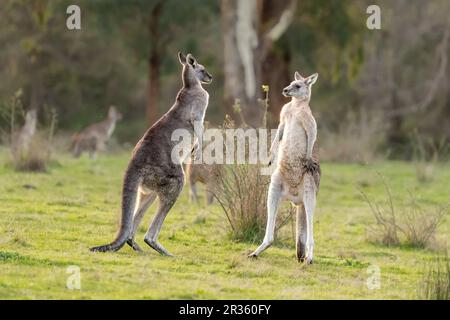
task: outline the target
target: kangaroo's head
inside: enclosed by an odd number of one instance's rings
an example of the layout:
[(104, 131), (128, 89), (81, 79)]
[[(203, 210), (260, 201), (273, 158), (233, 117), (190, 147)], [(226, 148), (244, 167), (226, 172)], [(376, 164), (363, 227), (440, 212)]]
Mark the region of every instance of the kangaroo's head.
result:
[(183, 65), (183, 77), (184, 85), (187, 86), (198, 83), (198, 82), (208, 84), (212, 82), (212, 74), (208, 73), (204, 66), (198, 63), (192, 54), (189, 53), (185, 56), (183, 53), (179, 52), (178, 55), (180, 63)]
[(294, 97), (300, 100), (309, 100), (311, 95), (311, 87), (316, 81), (318, 77), (318, 73), (315, 73), (306, 78), (302, 77), (298, 72), (295, 72), (295, 80), (288, 86), (283, 89), (282, 94), (286, 97)]
[(115, 106), (110, 106), (108, 112), (108, 118), (109, 118), (115, 121), (121, 120), (123, 117), (122, 113), (121, 113), (117, 110)]

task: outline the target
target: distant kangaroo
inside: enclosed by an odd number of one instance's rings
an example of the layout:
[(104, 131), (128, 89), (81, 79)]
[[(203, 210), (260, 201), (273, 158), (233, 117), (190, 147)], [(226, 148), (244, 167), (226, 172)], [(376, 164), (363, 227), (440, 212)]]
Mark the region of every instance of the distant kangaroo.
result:
[(320, 166), (316, 148), (317, 126), (309, 105), (311, 94), (311, 86), (316, 82), (318, 75), (317, 73), (305, 78), (295, 71), (295, 79), (290, 85), (283, 89), (283, 96), (292, 97), (291, 101), (283, 106), (280, 116), (280, 123), (271, 148), (271, 162), (277, 156), (277, 167), (271, 178), (268, 197), (268, 211), (266, 231), (263, 242), (249, 257), (256, 257), (273, 243), (277, 211), (280, 201), (286, 199), (294, 203), (297, 207), (296, 251), (299, 262), (312, 263), (314, 246), (313, 231), (313, 215), (316, 204), (316, 198), (319, 187), (320, 177)]
[(36, 131), (37, 121), (37, 109), (33, 109), (26, 112), (24, 125), (20, 129), (17, 134), (14, 136), (11, 148), (13, 156), (16, 161), (27, 154), (29, 149), (30, 144), (32, 141)]
[(122, 217), (118, 235), (112, 243), (97, 247), (91, 248), (91, 251), (117, 251), (127, 242), (135, 251), (142, 251), (134, 239), (138, 227), (146, 211), (155, 199), (159, 197), (159, 206), (156, 214), (143, 240), (152, 248), (163, 255), (172, 256), (158, 241), (158, 236), (165, 218), (177, 199), (184, 184), (184, 174), (182, 165), (183, 159), (172, 160), (172, 149), (179, 143), (171, 139), (173, 131), (177, 129), (184, 129), (197, 138), (198, 150), (202, 150), (201, 139), (203, 132), (203, 122), (209, 99), (207, 91), (203, 89), (201, 83), (212, 83), (212, 77), (201, 64), (197, 63), (196, 59), (190, 54), (186, 56), (178, 52), (179, 60), (183, 67), (182, 75), (183, 85), (177, 96), (174, 104), (169, 111), (150, 128), (136, 145), (124, 177), (122, 196)]
[(206, 199), (206, 204), (209, 205), (213, 202), (214, 197), (213, 192), (214, 187), (217, 180), (216, 174), (218, 174), (219, 169), (218, 165), (199, 164), (195, 164), (191, 162), (186, 165), (186, 174), (188, 178), (189, 186), (189, 198), (191, 202), (195, 202), (199, 205), (199, 198), (197, 192), (197, 188), (196, 184), (199, 182), (205, 185)]
[(84, 151), (88, 151), (91, 158), (95, 158), (96, 152), (100, 150), (104, 150), (106, 141), (110, 138), (115, 128), (117, 121), (122, 119), (122, 114), (117, 110), (115, 106), (110, 106), (108, 111), (108, 115), (106, 119), (101, 122), (90, 125), (79, 133), (74, 136), (73, 141), (73, 157), (79, 157)]

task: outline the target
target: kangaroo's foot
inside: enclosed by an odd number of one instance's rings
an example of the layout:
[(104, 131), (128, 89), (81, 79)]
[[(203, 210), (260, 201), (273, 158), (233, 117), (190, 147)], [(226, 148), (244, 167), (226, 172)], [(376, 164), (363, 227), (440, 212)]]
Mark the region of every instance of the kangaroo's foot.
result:
[(299, 263), (304, 263), (306, 259), (306, 247), (304, 243), (300, 242), (299, 242), (297, 246), (297, 258)]
[(309, 264), (313, 264), (313, 258), (311, 257), (304, 257), (306, 256), (298, 258), (298, 262), (303, 264), (304, 263)]
[(134, 239), (129, 239), (128, 238), (127, 243), (134, 251), (140, 252), (144, 252), (143, 251), (139, 245), (138, 245)]
[(93, 252), (110, 252), (110, 251), (114, 252), (119, 250), (123, 245), (115, 245), (109, 244), (107, 245), (99, 246), (90, 248), (90, 251)]
[(248, 255), (249, 258), (256, 258), (260, 255), (259, 254), (265, 250), (269, 247), (270, 247), (273, 241), (264, 241), (255, 251)]
[[(298, 261), (301, 263), (312, 264), (313, 264), (313, 244), (307, 244), (306, 246), (302, 244), (300, 246), (299, 244), (300, 251), (297, 252)], [(305, 255), (305, 248), (307, 248), (306, 253)]]
[(144, 240), (146, 244), (147, 244), (152, 248), (158, 252), (162, 255), (173, 257), (173, 255), (164, 248), (158, 241), (154, 240), (150, 240), (146, 238)]

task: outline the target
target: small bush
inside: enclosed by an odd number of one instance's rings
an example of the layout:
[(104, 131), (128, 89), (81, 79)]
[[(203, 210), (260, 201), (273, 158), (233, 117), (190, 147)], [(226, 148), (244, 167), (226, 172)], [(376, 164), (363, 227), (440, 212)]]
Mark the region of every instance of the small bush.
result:
[[(217, 182), (213, 192), (214, 196), (222, 208), (230, 225), (232, 238), (235, 240), (247, 242), (258, 242), (262, 240), (265, 232), (267, 211), (267, 197), (270, 180), (270, 176), (265, 176), (260, 173), (261, 169), (260, 165), (238, 164), (234, 165), (224, 165), (218, 176)], [(294, 209), (286, 209), (279, 208), (279, 218), (276, 228), (277, 230), (286, 224), (293, 215)]]
[(448, 206), (438, 207), (435, 209), (424, 209), (417, 203), (416, 199), (412, 198), (408, 211), (406, 211), (402, 220), (402, 226), (401, 231), (404, 235), (405, 239), (405, 244), (414, 247), (425, 248), (430, 247), (434, 239), (438, 227), (448, 211)]
[(369, 231), (372, 236), (372, 241), (380, 243), (387, 246), (396, 245), (400, 244), (398, 233), (399, 228), (395, 208), (393, 202), (392, 195), (386, 183), (384, 183), (386, 191), (386, 202), (388, 205), (383, 207), (378, 204), (372, 202), (364, 192), (362, 192), (363, 197), (369, 206), (374, 217), (376, 221), (376, 225), (373, 227), (369, 227)]
[(437, 257), (428, 267), (421, 281), (419, 289), (419, 296), (421, 299), (432, 300), (450, 300), (450, 262), (447, 254), (443, 257)]
[(32, 141), (26, 153), (21, 153), (17, 156), (13, 156), (13, 164), (14, 168), (18, 171), (47, 172), (47, 164), (49, 161), (49, 152), (48, 150), (49, 146), (47, 141), (43, 138), (41, 134), (37, 133), (33, 137)]
[(438, 227), (449, 210), (449, 205), (438, 207), (433, 210), (429, 209), (425, 209), (420, 206), (414, 196), (410, 195), (411, 199), (410, 203), (401, 212), (397, 212), (391, 192), (386, 182), (382, 178), (386, 193), (386, 197), (384, 205), (371, 201), (364, 192), (362, 193), (364, 200), (367, 202), (376, 221), (376, 225), (368, 228), (371, 236), (370, 240), (377, 243), (390, 246), (403, 244), (408, 246), (420, 248), (431, 248), (437, 231)]
[[(45, 129), (38, 130), (38, 113), (36, 109), (25, 112), (21, 100), (22, 93), (19, 90), (11, 99), (1, 104), (0, 112), (0, 120), (4, 122), (9, 117), (9, 132), (5, 130), (0, 131), (0, 138), (9, 145), (11, 153), (11, 163), (15, 170), (22, 171), (45, 172), (51, 157), (53, 142), (54, 144), (54, 134), (57, 121), (57, 117), (55, 109), (49, 109), (47, 105), (42, 106), (43, 112)], [(17, 122), (24, 122), (21, 127), (17, 126)]]

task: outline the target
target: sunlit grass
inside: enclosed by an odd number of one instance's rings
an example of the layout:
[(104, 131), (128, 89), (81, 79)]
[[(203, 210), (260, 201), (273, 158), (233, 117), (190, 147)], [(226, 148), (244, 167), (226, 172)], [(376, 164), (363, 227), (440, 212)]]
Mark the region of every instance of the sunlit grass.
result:
[[(146, 252), (139, 255), (127, 247), (116, 253), (99, 254), (89, 252), (88, 248), (112, 240), (118, 228), (122, 176), (130, 153), (114, 156), (102, 155), (96, 162), (85, 158), (76, 161), (65, 155), (57, 156), (57, 164), (50, 166), (48, 173), (20, 173), (7, 166), (0, 165), (0, 298), (41, 299), (101, 299), (106, 298), (167, 299), (250, 299), (254, 298), (275, 299), (353, 298), (360, 299), (408, 299), (417, 298), (417, 285), (423, 274), (423, 265), (435, 256), (435, 252), (407, 247), (386, 247), (367, 242), (367, 226), (374, 222), (370, 210), (358, 192), (362, 190), (373, 198), (382, 197), (383, 189), (375, 173), (380, 172), (390, 183), (390, 187), (400, 199), (407, 199), (409, 191), (415, 193), (425, 204), (434, 205), (449, 202), (450, 165), (442, 165), (435, 169), (440, 171), (433, 182), (424, 186), (417, 182), (413, 165), (400, 162), (385, 162), (370, 166), (323, 163), (323, 175), (315, 220), (315, 263), (307, 267), (297, 264), (290, 223), (283, 229), (276, 246), (270, 248), (256, 260), (249, 260), (246, 256), (257, 245), (230, 241), (226, 218), (217, 204), (208, 207), (189, 204), (187, 187), (168, 216), (162, 230), (160, 241), (174, 254), (174, 258), (162, 257), (145, 245), (142, 240), (156, 206), (150, 209), (138, 233), (137, 240)], [(72, 264), (81, 268), (81, 290), (66, 289), (67, 269)], [(369, 290), (366, 284), (368, 266), (377, 265), (381, 270), (380, 289)], [(437, 232), (440, 242), (448, 241), (450, 222), (446, 219)]]

